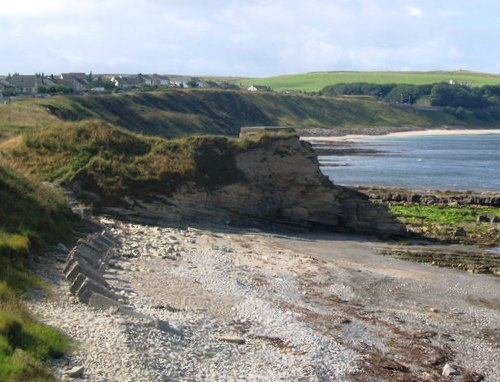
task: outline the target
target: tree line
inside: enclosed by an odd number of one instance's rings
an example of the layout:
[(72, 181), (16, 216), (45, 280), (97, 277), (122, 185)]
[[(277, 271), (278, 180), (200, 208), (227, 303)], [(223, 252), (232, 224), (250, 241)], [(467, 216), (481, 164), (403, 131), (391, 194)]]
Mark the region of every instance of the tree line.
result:
[(416, 103), (423, 97), (427, 98), (430, 105), (453, 108), (482, 109), (500, 106), (500, 85), (488, 85), (481, 87), (473, 87), (461, 84), (451, 84), (443, 82), (439, 83), (422, 85), (402, 84), (384, 84), (362, 83), (343, 83), (327, 86), (321, 92), (322, 95), (332, 96), (345, 95), (362, 95), (374, 97), (385, 102), (411, 105)]

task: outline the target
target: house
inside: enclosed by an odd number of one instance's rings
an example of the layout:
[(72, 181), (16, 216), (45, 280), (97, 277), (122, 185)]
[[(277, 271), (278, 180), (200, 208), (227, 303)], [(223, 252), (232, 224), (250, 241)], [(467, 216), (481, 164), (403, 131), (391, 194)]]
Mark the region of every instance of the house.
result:
[(144, 75), (140, 73), (135, 76), (125, 76), (119, 75), (111, 77), (110, 81), (115, 87), (119, 87), (123, 89), (128, 89), (135, 88), (141, 85), (151, 86), (155, 85), (155, 81), (162, 81), (160, 80), (155, 80), (154, 76)]
[(260, 92), (271, 91), (271, 89), (267, 86), (253, 85), (249, 87), (248, 86), (247, 91), (252, 92)]
[(0, 95), (7, 94), (14, 94), (15, 92), (15, 87), (5, 80), (0, 80)]
[(169, 77), (156, 74), (151, 75), (152, 85), (157, 86), (168, 86), (170, 85), (170, 81)]
[(136, 87), (140, 84), (139, 83), (136, 77), (117, 75), (119, 76), (115, 76), (111, 77), (110, 82), (114, 85), (112, 86), (118, 87), (124, 89), (128, 89)]
[(151, 86), (153, 85), (153, 81), (151, 77), (147, 75), (144, 75), (140, 73), (136, 76), (136, 80), (139, 85), (146, 85)]
[(71, 88), (76, 92), (82, 92), (90, 90), (91, 85), (88, 79), (88, 76), (84, 73), (63, 73), (54, 81), (58, 84)]
[(5, 81), (9, 83), (15, 90), (16, 94), (35, 94), (39, 86), (43, 85), (43, 77), (37, 74), (35, 75), (21, 75), (16, 73), (16, 74), (7, 77)]
[(170, 80), (170, 86), (173, 87), (183, 88), (187, 88), (189, 87), (188, 85), (189, 79), (185, 77), (175, 77)]

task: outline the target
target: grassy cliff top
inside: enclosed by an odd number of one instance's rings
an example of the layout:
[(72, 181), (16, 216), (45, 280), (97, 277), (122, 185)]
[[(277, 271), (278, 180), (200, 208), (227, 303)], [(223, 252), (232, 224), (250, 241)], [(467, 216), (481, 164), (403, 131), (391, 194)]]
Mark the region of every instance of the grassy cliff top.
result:
[[(368, 97), (347, 97), (293, 96), (268, 93), (253, 93), (241, 91), (201, 90), (163, 92), (70, 97), (62, 96), (39, 100), (29, 100), (9, 105), (0, 105), (0, 127), (8, 121), (2, 122), (3, 111), (14, 105), (18, 108), (32, 109), (37, 115), (39, 128), (58, 120), (73, 121), (96, 119), (101, 120), (137, 133), (168, 138), (197, 134), (211, 134), (237, 136), (241, 127), (248, 126), (286, 126), (298, 128), (330, 128), (406, 126), (424, 127), (446, 125), (474, 125), (482, 122), (470, 116), (463, 121), (448, 113), (437, 111), (432, 112), (399, 107), (383, 103)], [(13, 124), (17, 132), (27, 129), (23, 114), (12, 115), (8, 123)]]
[(292, 89), (311, 92), (312, 91), (318, 92), (326, 86), (341, 83), (351, 83), (360, 82), (380, 84), (388, 83), (421, 85), (442, 82), (448, 82), (452, 80), (462, 83), (469, 83), (473, 86), (494, 85), (500, 84), (500, 75), (459, 70), (461, 71), (435, 71), (425, 72), (403, 71), (386, 71), (372, 72), (350, 71), (316, 72), (278, 76), (265, 78), (246, 79), (239, 81), (244, 85), (259, 85), (268, 86), (277, 91)]
[(172, 139), (140, 135), (99, 120), (87, 120), (76, 122), (61, 122), (40, 130), (28, 132), (20, 138), (4, 143), (4, 159), (12, 166), (31, 176), (57, 183), (78, 184), (82, 191), (99, 197), (91, 199), (95, 204), (112, 204), (121, 196), (139, 196), (146, 197), (152, 193), (168, 194), (184, 184), (193, 183), (202, 188), (210, 189), (232, 183), (244, 178), (235, 165), (235, 156), (241, 151), (266, 145), (274, 139), (288, 138), (286, 134), (260, 134), (242, 140), (225, 136), (195, 135)]

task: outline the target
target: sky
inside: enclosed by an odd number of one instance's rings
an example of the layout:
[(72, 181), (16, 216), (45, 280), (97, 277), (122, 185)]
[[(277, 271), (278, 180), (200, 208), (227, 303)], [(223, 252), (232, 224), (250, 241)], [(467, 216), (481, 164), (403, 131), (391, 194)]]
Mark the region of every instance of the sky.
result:
[(216, 0), (0, 0), (0, 74), (16, 73), (29, 74), (35, 73), (56, 74), (63, 72), (126, 73), (147, 73), (259, 77), (318, 71), (355, 70), (369, 71), (384, 70), (470, 70), (500, 74), (500, 0)]

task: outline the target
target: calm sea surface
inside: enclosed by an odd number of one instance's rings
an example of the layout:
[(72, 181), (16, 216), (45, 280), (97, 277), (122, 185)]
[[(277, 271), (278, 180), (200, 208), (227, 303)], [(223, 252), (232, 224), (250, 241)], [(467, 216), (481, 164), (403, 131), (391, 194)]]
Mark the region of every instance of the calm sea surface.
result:
[(376, 155), (335, 156), (320, 156), (321, 169), (335, 184), (346, 185), (386, 185), (417, 189), (483, 190), (500, 191), (500, 135), (468, 135), (393, 137), (377, 137), (360, 140), (358, 148), (369, 148), (383, 152)]

